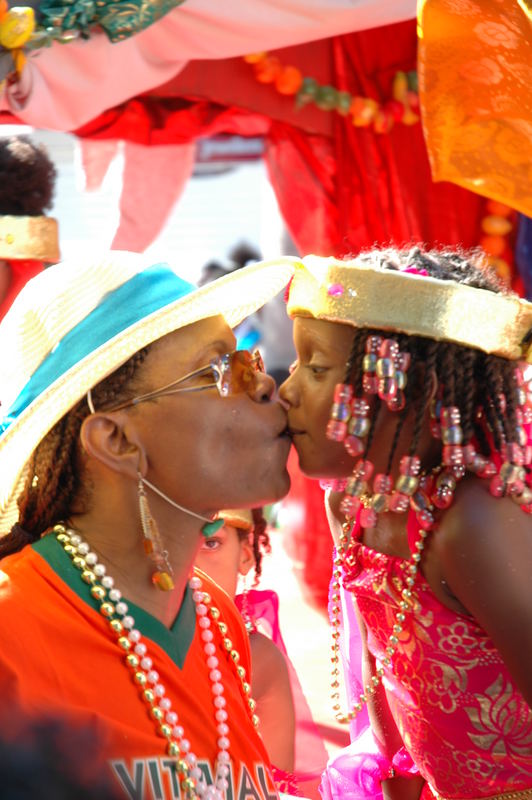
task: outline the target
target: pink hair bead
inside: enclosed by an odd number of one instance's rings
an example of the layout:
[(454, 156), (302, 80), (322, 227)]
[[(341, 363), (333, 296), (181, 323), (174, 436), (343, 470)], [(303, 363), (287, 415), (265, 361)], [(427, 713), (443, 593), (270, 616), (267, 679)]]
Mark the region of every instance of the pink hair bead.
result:
[(378, 473), (375, 477), (373, 482), (373, 486), (375, 493), (382, 493), (386, 494), (390, 493), (393, 487), (393, 482), (391, 476), (387, 474), (382, 473)]
[(352, 400), (353, 394), (353, 388), (350, 384), (340, 383), (335, 386), (334, 395), (334, 403), (348, 403)]
[(389, 507), (392, 512), (398, 513), (402, 513), (408, 510), (409, 506), (409, 498), (408, 496), (397, 491), (394, 491), (392, 495), (390, 500)]
[(505, 484), (503, 480), (498, 476), (500, 475), (496, 475), (490, 480), (489, 490), (492, 495), (497, 498), (504, 496), (505, 492)]
[(411, 357), (410, 353), (405, 351), (401, 351), (398, 355), (396, 359), (396, 365), (398, 370), (405, 372), (409, 369), (411, 362)]
[(407, 456), (409, 455), (401, 457), (399, 470), (402, 475), (408, 475), (413, 477), (418, 476), (421, 468), (421, 464), (419, 456)]
[(331, 440), (340, 442), (344, 440), (347, 433), (347, 424), (341, 421), (332, 419), (328, 423), (326, 431), (327, 438)]
[(389, 358), (394, 360), (399, 353), (399, 346), (397, 342), (393, 339), (383, 339), (380, 345), (379, 350), (379, 356), (382, 358)]
[(365, 373), (362, 378), (362, 386), (363, 390), (366, 394), (373, 395), (378, 393), (379, 381), (376, 375)]
[(439, 486), (431, 498), (433, 503), (438, 509), (443, 510), (449, 508), (452, 503), (454, 495), (452, 489), (448, 486)]
[(475, 468), (480, 478), (485, 479), (494, 477), (497, 473), (497, 468), (493, 462), (481, 456), (477, 456), (475, 463)]
[(463, 448), (459, 445), (444, 445), (442, 452), (442, 457), (443, 463), (447, 466), (460, 465), (464, 465), (464, 457)]
[(435, 522), (432, 513), (428, 510), (424, 509), (417, 514), (416, 518), (421, 528), (426, 531), (430, 531), (434, 526)]
[(376, 526), (377, 520), (377, 514), (373, 508), (369, 507), (364, 507), (361, 512), (360, 517), (360, 523), (363, 528), (372, 528)]
[(468, 444), (463, 447), (464, 459), (464, 463), (469, 466), (469, 465), (473, 464), (477, 455), (475, 447), (471, 444)]
[(404, 392), (400, 389), (398, 389), (394, 397), (390, 398), (387, 402), (387, 405), (390, 411), (394, 412), (398, 412), (403, 410), (405, 406), (406, 402)]
[(357, 513), (360, 507), (361, 503), (360, 499), (357, 497), (348, 496), (344, 496), (340, 504), (340, 511), (347, 517), (354, 517)]
[(351, 456), (355, 457), (359, 455), (364, 451), (365, 447), (364, 442), (357, 436), (351, 434), (346, 437), (344, 441), (344, 445), (346, 450)]
[(355, 466), (353, 472), (353, 476), (361, 479), (366, 481), (370, 479), (373, 473), (374, 469), (373, 463), (369, 460), (365, 459), (366, 460), (360, 460)]
[(379, 352), (380, 346), (382, 342), (382, 337), (377, 335), (371, 335), (367, 338), (365, 347), (366, 353), (373, 353), (377, 354)]
[(354, 415), (359, 416), (367, 416), (369, 413), (369, 404), (364, 398), (354, 397), (352, 403), (352, 411)]
[(456, 480), (460, 480), (465, 476), (466, 470), (465, 464), (456, 464), (452, 465), (450, 469), (452, 473)]

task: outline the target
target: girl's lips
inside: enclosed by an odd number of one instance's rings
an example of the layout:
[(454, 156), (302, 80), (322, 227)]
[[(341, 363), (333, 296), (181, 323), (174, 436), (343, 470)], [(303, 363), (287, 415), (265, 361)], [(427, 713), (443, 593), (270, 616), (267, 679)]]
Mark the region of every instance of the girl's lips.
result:
[(289, 427), (288, 432), (291, 437), (297, 436), (305, 433), (306, 432), (302, 430)]

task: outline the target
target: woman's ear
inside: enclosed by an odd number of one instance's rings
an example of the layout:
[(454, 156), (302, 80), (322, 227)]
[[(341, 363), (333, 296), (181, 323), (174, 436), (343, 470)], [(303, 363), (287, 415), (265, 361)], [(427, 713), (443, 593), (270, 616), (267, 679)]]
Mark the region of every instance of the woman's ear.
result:
[(255, 559), (252, 546), (247, 539), (243, 539), (240, 544), (239, 574), (244, 576), (248, 574), (251, 569), (255, 566)]
[(118, 413), (102, 413), (90, 414), (82, 423), (80, 434), (80, 440), (84, 451), (91, 457), (115, 472), (125, 474), (131, 477), (135, 477), (139, 471), (144, 475), (147, 465), (146, 456), (140, 443), (131, 437), (131, 430)]

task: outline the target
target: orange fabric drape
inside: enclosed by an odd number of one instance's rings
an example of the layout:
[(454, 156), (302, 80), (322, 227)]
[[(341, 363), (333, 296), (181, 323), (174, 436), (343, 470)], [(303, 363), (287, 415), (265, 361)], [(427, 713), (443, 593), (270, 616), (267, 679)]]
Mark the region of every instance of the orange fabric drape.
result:
[(532, 13), (530, 5), (521, 0), (421, 0), (418, 10), (418, 71), (425, 137), (434, 180), (452, 182), (532, 216)]

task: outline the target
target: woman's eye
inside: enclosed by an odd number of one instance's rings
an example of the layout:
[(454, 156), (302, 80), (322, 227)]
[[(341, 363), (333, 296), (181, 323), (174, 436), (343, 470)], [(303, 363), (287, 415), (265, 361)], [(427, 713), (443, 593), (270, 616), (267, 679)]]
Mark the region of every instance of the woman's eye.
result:
[(298, 366), (298, 360), (296, 360), (288, 367), (288, 371), (291, 376), (294, 373)]

